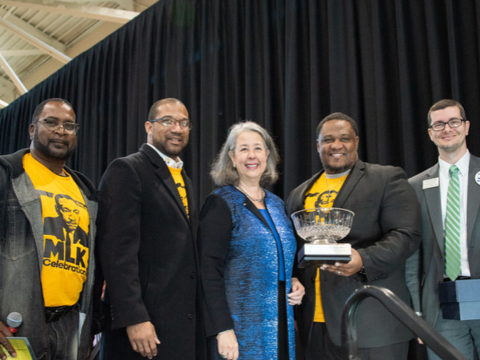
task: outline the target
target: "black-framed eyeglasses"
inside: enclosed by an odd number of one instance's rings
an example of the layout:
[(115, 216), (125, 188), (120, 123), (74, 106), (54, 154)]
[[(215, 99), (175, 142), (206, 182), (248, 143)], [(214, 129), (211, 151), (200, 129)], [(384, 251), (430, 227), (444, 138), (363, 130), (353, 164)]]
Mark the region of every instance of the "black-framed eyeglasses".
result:
[(465, 119), (453, 118), (447, 122), (443, 122), (439, 121), (432, 124), (428, 127), (435, 131), (440, 131), (445, 129), (446, 124), (448, 124), (450, 128), (456, 128), (460, 126), (461, 126), (462, 122), (463, 122), (467, 121)]
[(172, 127), (176, 125), (177, 123), (180, 127), (180, 128), (184, 129), (188, 128), (190, 131), (192, 127), (192, 121), (191, 123), (189, 119), (185, 119), (177, 120), (170, 116), (164, 116), (164, 117), (148, 121), (152, 123), (155, 122), (160, 122), (163, 126), (168, 127)]
[(81, 125), (71, 122), (66, 122), (62, 123), (61, 121), (53, 119), (41, 119), (36, 122), (38, 122), (45, 126), (45, 127), (51, 131), (55, 131), (61, 129), (59, 128), (63, 128), (64, 132), (68, 134), (75, 134), (78, 130), (80, 126)]

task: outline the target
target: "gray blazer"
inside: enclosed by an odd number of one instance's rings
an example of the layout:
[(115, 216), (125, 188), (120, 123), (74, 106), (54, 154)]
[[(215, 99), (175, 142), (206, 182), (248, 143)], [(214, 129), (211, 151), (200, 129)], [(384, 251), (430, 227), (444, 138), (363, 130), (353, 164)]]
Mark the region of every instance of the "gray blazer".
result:
[[(341, 317), (345, 302), (356, 289), (364, 285), (374, 285), (390, 289), (406, 303), (411, 303), (405, 280), (405, 262), (418, 248), (421, 237), (420, 230), (421, 226), (419, 206), (412, 189), (408, 184), (406, 174), (401, 168), (367, 163), (358, 160), (350, 172), (333, 205), (356, 212), (351, 232), (342, 242), (350, 243), (361, 255), (366, 273), (366, 278), (357, 273), (349, 277), (340, 276), (321, 270), (321, 293), (327, 328), (332, 339), (336, 344), (340, 346)], [(411, 339), (413, 335), (392, 315), (374, 299), (366, 299), (360, 304), (357, 320), (358, 347), (366, 348), (389, 345)], [(315, 290), (314, 285), (316, 268), (297, 269), (297, 275), (306, 289), (306, 294), (302, 301), (302, 305), (296, 307), (296, 317), (302, 342), (305, 347), (310, 342), (315, 306)], [(292, 191), (287, 201), (287, 211), (289, 215), (303, 208), (306, 193), (322, 173), (318, 173)], [(298, 238), (299, 246), (304, 243)]]
[[(443, 281), (444, 271), (444, 233), (441, 210), (440, 186), (423, 189), (423, 181), (439, 177), (439, 167), (438, 163), (432, 167), (409, 179), (421, 205), (423, 234), (421, 248), (407, 261), (407, 283), (410, 290), (415, 309), (422, 312), (425, 320), (433, 326), (437, 317), (440, 306), (438, 298), (438, 283)], [(476, 261), (480, 256), (480, 186), (475, 180), (475, 176), (480, 170), (480, 158), (471, 155), (469, 169), (467, 215), (467, 231), (468, 257), (470, 261), (471, 278), (480, 278), (480, 261)]]

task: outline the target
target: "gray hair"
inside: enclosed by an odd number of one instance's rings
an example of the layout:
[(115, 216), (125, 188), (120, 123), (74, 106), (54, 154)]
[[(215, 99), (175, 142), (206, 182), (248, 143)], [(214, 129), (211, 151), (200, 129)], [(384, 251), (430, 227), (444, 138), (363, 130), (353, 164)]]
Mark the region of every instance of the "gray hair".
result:
[(217, 186), (234, 185), (238, 183), (239, 177), (237, 172), (233, 165), (228, 153), (235, 151), (236, 141), (238, 136), (245, 131), (256, 132), (262, 137), (266, 150), (270, 151), (267, 161), (266, 168), (260, 180), (260, 185), (264, 186), (275, 183), (278, 178), (278, 174), (276, 170), (276, 166), (280, 159), (274, 141), (268, 132), (259, 125), (251, 121), (245, 121), (233, 125), (229, 130), (228, 136), (212, 166), (210, 174), (213, 180)]

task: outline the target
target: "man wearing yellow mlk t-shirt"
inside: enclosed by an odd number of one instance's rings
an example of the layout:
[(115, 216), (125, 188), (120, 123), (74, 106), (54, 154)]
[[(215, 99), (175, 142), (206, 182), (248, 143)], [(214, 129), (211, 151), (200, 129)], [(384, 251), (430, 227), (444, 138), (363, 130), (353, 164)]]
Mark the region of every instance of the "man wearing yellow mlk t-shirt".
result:
[[(78, 128), (72, 106), (65, 100), (56, 98), (44, 101), (35, 109), (29, 129), (31, 142), (30, 149), (24, 149), (12, 154), (0, 157), (0, 196), (1, 202), (0, 231), (2, 237), (0, 243), (0, 287), (5, 295), (0, 297), (0, 342), (10, 354), (14, 355), (15, 351), (5, 338), (13, 335), (2, 322), (12, 311), (22, 314), (23, 321), (15, 336), (27, 337), (37, 358), (49, 360), (82, 360), (86, 358), (91, 339), (92, 319), (93, 258), (95, 231), (95, 219), (97, 208), (95, 188), (85, 176), (66, 167), (65, 162), (72, 154), (76, 146), (76, 135)], [(0, 351), (0, 357), (7, 355)]]
[[(418, 248), (420, 241), (420, 215), (418, 203), (403, 170), (397, 167), (370, 164), (360, 160), (357, 153), (359, 141), (357, 126), (353, 119), (342, 113), (334, 113), (322, 119), (317, 128), (317, 148), (324, 170), (318, 173), (292, 191), (287, 201), (287, 210), (289, 214), (304, 208), (323, 207), (337, 207), (352, 210), (355, 214), (351, 232), (341, 241), (352, 245), (351, 262), (337, 262), (333, 264), (324, 264), (318, 269), (314, 268), (296, 269), (298, 278), (305, 287), (306, 294), (296, 312), (296, 316), (300, 337), (305, 350), (306, 359), (338, 360), (343, 359), (341, 345), (341, 318), (345, 302), (354, 291), (364, 285), (373, 285), (389, 289), (405, 302), (409, 303), (410, 299), (405, 279), (405, 261)], [(407, 360), (408, 342), (414, 335), (374, 299), (367, 299), (359, 305), (356, 317), (359, 359), (368, 360)]]

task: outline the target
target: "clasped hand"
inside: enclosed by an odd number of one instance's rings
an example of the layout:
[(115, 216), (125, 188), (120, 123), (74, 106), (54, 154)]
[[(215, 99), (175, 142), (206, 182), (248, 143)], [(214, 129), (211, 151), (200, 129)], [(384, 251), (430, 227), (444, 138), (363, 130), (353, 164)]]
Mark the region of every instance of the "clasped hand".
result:
[(291, 281), (292, 285), (292, 289), (290, 293), (288, 295), (288, 301), (289, 305), (300, 305), (302, 301), (303, 297), (305, 293), (305, 289), (298, 279), (294, 277)]

